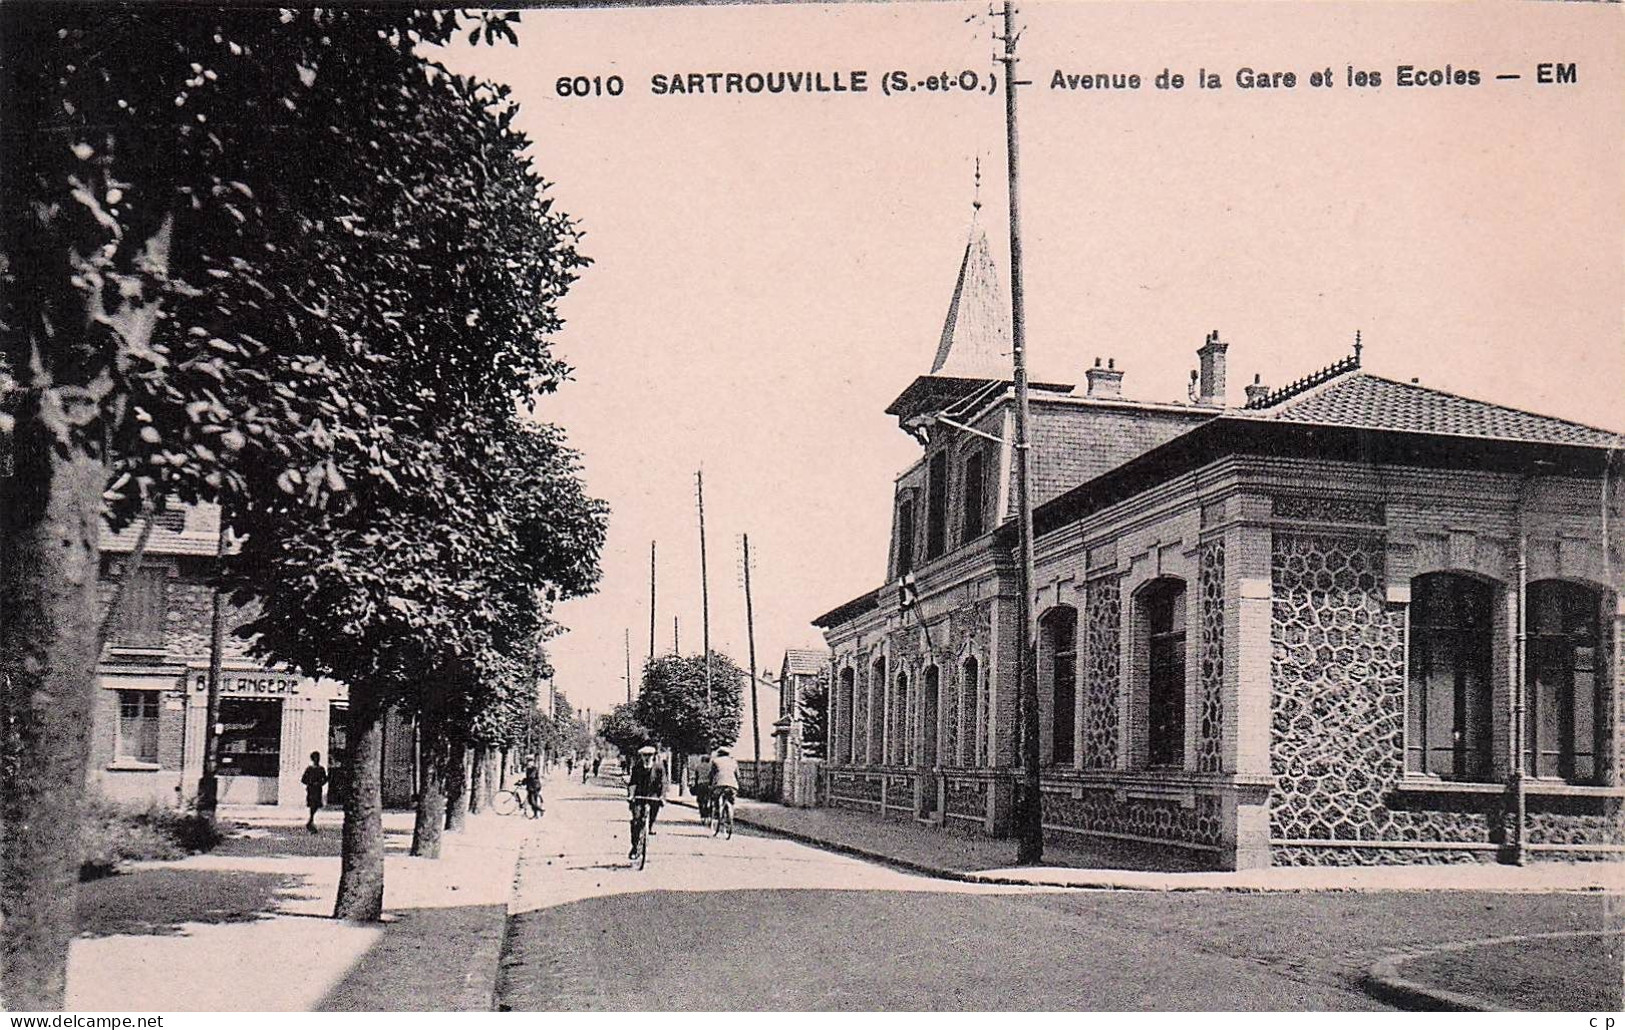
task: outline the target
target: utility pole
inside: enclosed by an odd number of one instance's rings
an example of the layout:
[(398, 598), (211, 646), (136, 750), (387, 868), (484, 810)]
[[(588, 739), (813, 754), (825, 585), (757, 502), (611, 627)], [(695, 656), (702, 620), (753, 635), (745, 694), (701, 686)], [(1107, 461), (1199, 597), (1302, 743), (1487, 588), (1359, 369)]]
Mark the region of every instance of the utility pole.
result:
[[(211, 630), (201, 774), (198, 787), (197, 806), (199, 813), (211, 823), (215, 822), (218, 806), (218, 733), (220, 690), (224, 639), (224, 599), (222, 590), (217, 585), (212, 592)], [(223, 504), (219, 510), (215, 573), (220, 574), (227, 550), (225, 510)]]
[(632, 687), (632, 681), (630, 667), (630, 639), (629, 628), (625, 630), (626, 691), (626, 699), (629, 704), (633, 698)]
[(743, 534), (743, 545), (744, 593), (747, 613), (747, 631), (751, 697), (752, 732), (754, 759), (757, 763), (761, 763), (760, 729), (756, 665), (755, 660), (753, 611), (751, 589), (751, 564), (748, 534)]
[(672, 651), (673, 655), (680, 654), (679, 631), (679, 616), (673, 616), (673, 647)]
[(1007, 166), (1011, 275), (1012, 350), (1015, 399), (1015, 440), (1013, 445), (1017, 491), (1018, 517), (1017, 615), (1021, 631), (1021, 646), (1015, 674), (1021, 737), (1017, 758), (1023, 766), (1022, 788), (1018, 793), (1018, 864), (1037, 864), (1043, 857), (1042, 814), (1037, 745), (1040, 733), (1036, 675), (1031, 663), (1033, 653), (1032, 590), (1034, 571), (1033, 523), (1029, 481), (1028, 384), (1025, 357), (1025, 321), (1021, 232), (1020, 227), (1016, 52), (1018, 36), (1015, 27), (1013, 0), (1005, 0), (1003, 8)]
[(699, 525), (702, 597), (702, 644), (705, 666), (705, 694), (708, 705), (711, 698), (712, 672), (711, 653), (709, 645), (709, 620), (705, 525), (703, 498), (703, 471), (696, 472)]
[(652, 663), (655, 656), (656, 646), (656, 542), (651, 540), (650, 561), (650, 619), (649, 642), (649, 658)]

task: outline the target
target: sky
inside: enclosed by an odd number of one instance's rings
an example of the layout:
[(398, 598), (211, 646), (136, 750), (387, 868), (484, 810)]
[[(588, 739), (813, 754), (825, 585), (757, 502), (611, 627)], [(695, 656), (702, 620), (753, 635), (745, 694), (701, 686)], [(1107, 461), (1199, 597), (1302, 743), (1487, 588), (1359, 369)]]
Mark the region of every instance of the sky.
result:
[[(566, 298), (558, 347), (575, 377), (539, 408), (583, 454), (587, 488), (612, 508), (600, 591), (557, 610), (569, 632), (552, 644), (557, 686), (578, 706), (602, 711), (625, 698), (626, 639), (635, 676), (650, 647), (649, 543), (657, 543), (656, 647), (698, 653), (703, 623), (695, 473), (703, 469), (711, 646), (747, 662), (740, 537), (750, 535), (757, 669), (777, 670), (785, 647), (823, 647), (811, 619), (882, 582), (894, 479), (920, 452), (883, 409), (931, 364), (973, 216), (987, 226), (1002, 279), (1009, 283), (1003, 100), (985, 2), (632, 8), (525, 11), (518, 46), (456, 46), (441, 56), (453, 69), (511, 84), (551, 194), (584, 228), (583, 250), (595, 260)], [(1368, 371), (1616, 430), (1625, 426), (1625, 20), (1592, 4), (1029, 3), (1021, 10), (1020, 185), (1030, 363), (1036, 379), (1079, 383), (1095, 356), (1115, 358), (1131, 398), (1181, 400), (1197, 348), (1213, 328), (1227, 341), (1232, 404), (1255, 373), (1277, 386), (1345, 356), (1359, 330)], [(867, 91), (741, 95), (655, 93), (652, 77), (714, 72), (820, 72), (827, 87), (864, 71)], [(560, 76), (619, 77), (619, 95), (559, 96)], [(1478, 72), (1478, 83), (1400, 86), (1400, 65), (1425, 71)], [(1139, 89), (1068, 89), (1067, 76), (1139, 74)], [(1240, 71), (1295, 73), (1292, 88), (1240, 88)], [(928, 89), (931, 75), (969, 71), (983, 92)], [(1540, 63), (1574, 64), (1576, 82), (1538, 83)], [(1156, 88), (1162, 70), (1185, 76), (1183, 88)], [(1379, 73), (1381, 85), (1350, 85), (1354, 71)], [(917, 87), (888, 96), (892, 72)], [(1217, 76), (1220, 88), (1198, 88), (1199, 68)]]

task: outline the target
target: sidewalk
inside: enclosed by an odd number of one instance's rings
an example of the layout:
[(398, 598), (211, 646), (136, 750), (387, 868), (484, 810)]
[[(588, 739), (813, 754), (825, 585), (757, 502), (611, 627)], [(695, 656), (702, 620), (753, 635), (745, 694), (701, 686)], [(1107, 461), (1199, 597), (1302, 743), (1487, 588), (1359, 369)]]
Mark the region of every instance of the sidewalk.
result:
[(472, 816), (463, 833), (446, 833), (441, 860), (410, 857), (412, 812), (385, 812), (387, 846), (384, 923), (371, 926), (330, 919), (339, 875), (341, 811), (328, 809), (318, 816), (319, 835), (306, 833), (303, 812), (263, 808), (223, 808), (220, 817), (229, 837), (212, 852), (178, 861), (135, 863), (118, 875), (80, 885), (78, 935), (69, 954), (67, 1007), (74, 1010), (249, 1011), (378, 1010), (490, 1010), (519, 854), (540, 824), (516, 817)]
[[(938, 877), (977, 883), (1155, 891), (1391, 891), (1446, 890), (1514, 892), (1625, 891), (1625, 864), (1608, 862), (1538, 862), (1522, 867), (1495, 864), (1361, 867), (1282, 867), (1234, 872), (1153, 867), (1152, 862), (1168, 860), (1169, 851), (1153, 856), (1110, 845), (1088, 850), (1045, 847), (1046, 865), (1027, 867), (1013, 866), (1015, 843), (881, 819), (867, 814), (827, 808), (801, 809), (740, 798), (736, 807), (736, 822), (823, 848)], [(687, 797), (670, 799), (692, 807)]]

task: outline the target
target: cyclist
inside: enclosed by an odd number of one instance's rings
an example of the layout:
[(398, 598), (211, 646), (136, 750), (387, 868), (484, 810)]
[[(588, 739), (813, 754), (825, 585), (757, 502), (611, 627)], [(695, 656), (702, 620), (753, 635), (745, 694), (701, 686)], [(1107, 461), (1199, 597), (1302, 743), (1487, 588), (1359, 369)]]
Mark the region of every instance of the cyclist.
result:
[(637, 853), (638, 828), (640, 812), (639, 805), (647, 805), (649, 812), (649, 835), (655, 835), (655, 823), (666, 788), (665, 767), (658, 761), (656, 749), (652, 746), (645, 746), (639, 750), (637, 760), (628, 779), (628, 799), (631, 816), (631, 839), (633, 844), (628, 857), (635, 858)]
[(702, 822), (708, 821), (710, 817), (709, 805), (711, 757), (709, 753), (700, 755), (694, 762), (691, 785)]
[(737, 762), (729, 753), (726, 747), (717, 749), (711, 762), (709, 774), (710, 802), (714, 818), (720, 810), (719, 805), (724, 796), (730, 804), (736, 799), (738, 791), (738, 769)]

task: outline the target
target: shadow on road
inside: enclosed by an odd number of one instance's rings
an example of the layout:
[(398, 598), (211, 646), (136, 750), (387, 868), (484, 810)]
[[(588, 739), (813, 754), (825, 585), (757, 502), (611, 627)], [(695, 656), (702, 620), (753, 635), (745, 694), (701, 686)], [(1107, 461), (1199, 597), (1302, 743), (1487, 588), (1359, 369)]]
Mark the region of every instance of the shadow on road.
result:
[(170, 935), (184, 932), (182, 924), (250, 922), (267, 916), (284, 896), (304, 880), (302, 876), (229, 870), (149, 868), (124, 872), (82, 885), (77, 897), (76, 928), (81, 937), (100, 937), (120, 934), (143, 935)]

